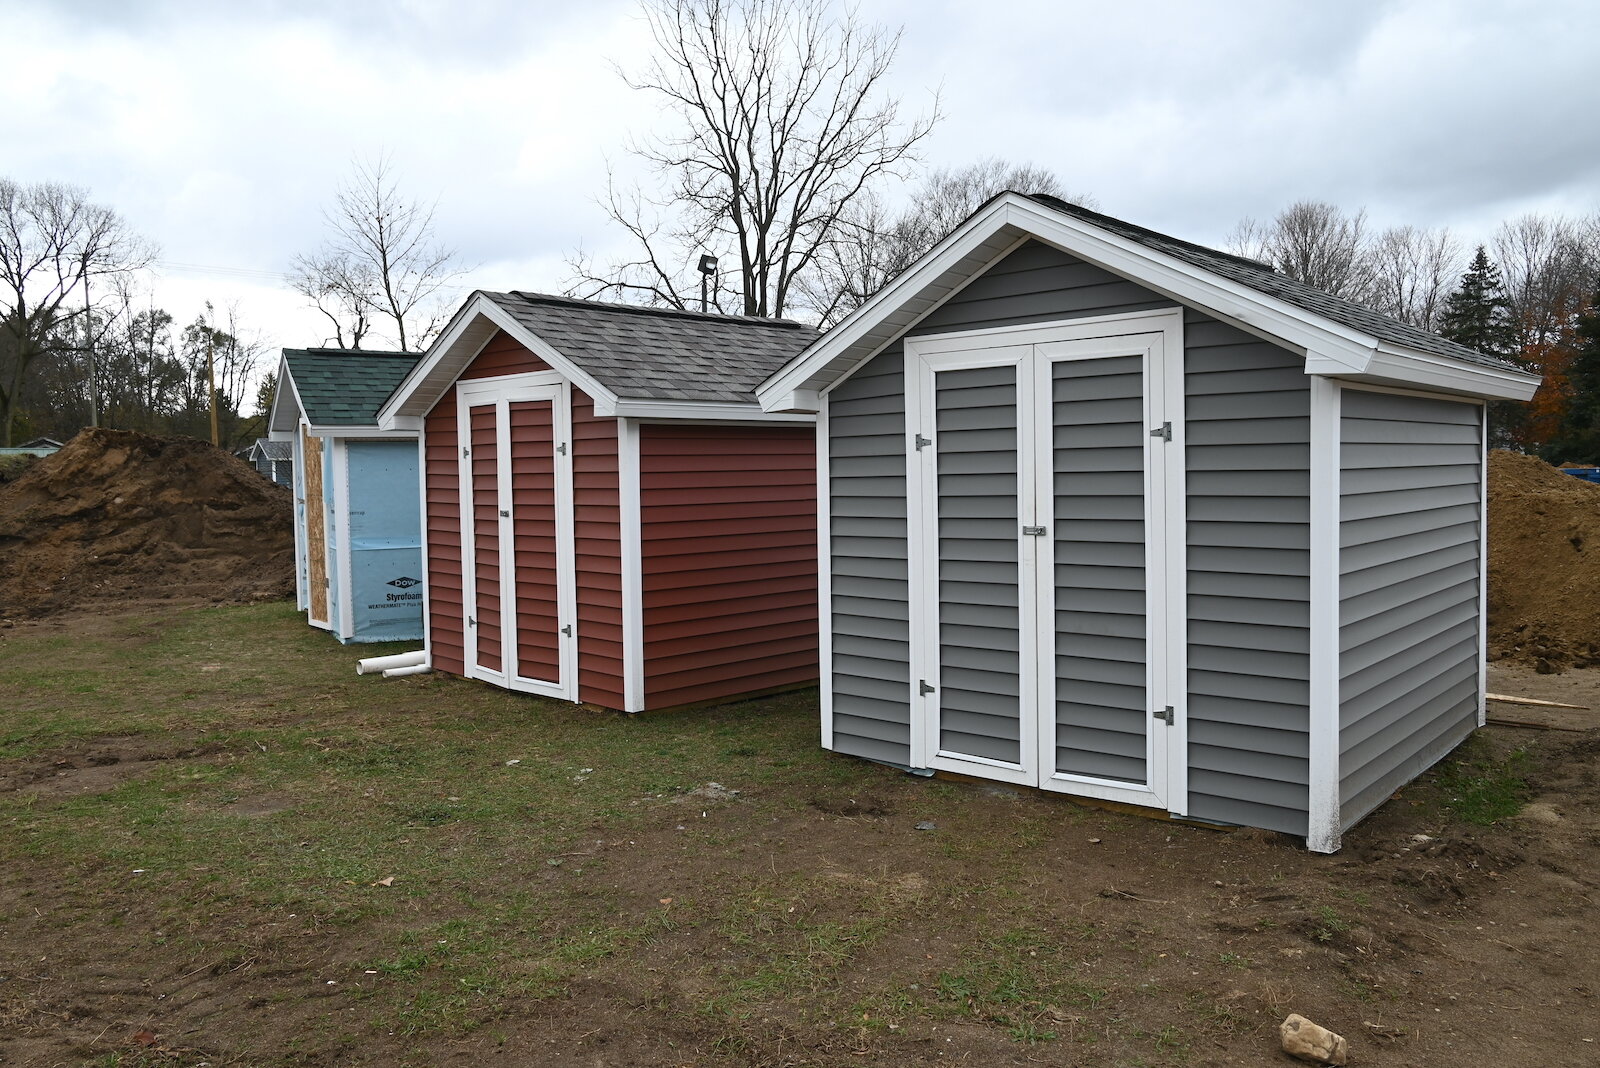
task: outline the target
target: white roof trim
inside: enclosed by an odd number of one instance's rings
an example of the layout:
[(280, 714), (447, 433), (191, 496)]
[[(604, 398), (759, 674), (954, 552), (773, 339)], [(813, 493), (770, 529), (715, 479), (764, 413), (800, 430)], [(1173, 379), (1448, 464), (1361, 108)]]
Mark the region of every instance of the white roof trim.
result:
[(950, 277), (997, 237), (1025, 233), (1187, 305), (1197, 307), (1247, 331), (1308, 357), (1307, 373), (1359, 377), (1374, 374), (1443, 389), (1447, 378), (1456, 392), (1524, 400), (1539, 385), (1536, 376), (1415, 353), (1223, 277), (1015, 193), (1005, 193), (993, 200), (904, 273), (761, 385), (756, 393), (766, 411), (805, 410), (812, 397), (852, 372), (867, 348), (876, 349), (891, 338), (873, 334), (899, 335), (929, 309), (924, 293), (942, 289), (932, 303), (941, 302), (960, 282)]
[[(291, 441), (303, 415), (304, 409), (291, 375), (286, 356), (280, 356), (273, 403), (269, 416), (268, 425), (270, 431), (275, 434), (280, 433), (288, 435)], [(286, 395), (294, 406), (292, 413), (284, 408)], [(286, 423), (279, 418), (280, 412), (288, 418)]]
[(421, 419), (456, 381), (488, 339), (481, 327), (486, 324), (503, 331), (594, 399), (596, 415), (612, 415), (617, 401), (616, 395), (526, 327), (485, 294), (475, 294), (457, 314), (448, 328), (404, 379), (378, 413), (378, 425), (386, 430), (405, 428), (412, 419)]

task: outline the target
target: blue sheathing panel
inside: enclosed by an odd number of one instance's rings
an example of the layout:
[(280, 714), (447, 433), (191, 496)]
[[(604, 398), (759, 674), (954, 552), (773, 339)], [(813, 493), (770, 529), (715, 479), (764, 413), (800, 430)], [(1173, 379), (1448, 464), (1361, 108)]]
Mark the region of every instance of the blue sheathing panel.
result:
[(328, 621), (331, 632), (338, 636), (341, 631), (342, 610), (340, 577), (345, 556), (344, 546), (345, 542), (344, 519), (338, 512), (335, 490), (335, 476), (337, 444), (333, 439), (324, 439), (322, 453), (323, 479), (322, 483), (326, 536), (328, 599)]
[(340, 518), (340, 534), (349, 546), (340, 565), (349, 567), (354, 642), (374, 642), (421, 639), (423, 601), (418, 446), (415, 440), (373, 441), (350, 440), (347, 444), (348, 513)]

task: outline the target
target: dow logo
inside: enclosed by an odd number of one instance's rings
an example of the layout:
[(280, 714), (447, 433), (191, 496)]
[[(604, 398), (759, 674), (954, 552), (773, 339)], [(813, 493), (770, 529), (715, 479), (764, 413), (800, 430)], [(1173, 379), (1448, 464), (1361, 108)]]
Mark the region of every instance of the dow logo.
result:
[(402, 589), (406, 589), (421, 584), (422, 580), (409, 577), (401, 577), (390, 581), (386, 584)]

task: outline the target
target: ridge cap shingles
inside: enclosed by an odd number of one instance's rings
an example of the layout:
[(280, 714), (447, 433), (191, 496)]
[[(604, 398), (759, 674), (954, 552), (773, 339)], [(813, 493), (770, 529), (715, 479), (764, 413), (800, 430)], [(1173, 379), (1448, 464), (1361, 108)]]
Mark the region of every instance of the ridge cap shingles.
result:
[(520, 291), (479, 292), (620, 398), (756, 404), (755, 387), (819, 336), (819, 330), (793, 320), (721, 315), (588, 300)]
[(1048, 194), (1025, 194), (1031, 200), (1094, 225), (1281, 300), (1297, 308), (1363, 332), (1377, 338), (1436, 355), (1494, 369), (1526, 371), (1515, 364), (1450, 341), (1430, 331), (1407, 324), (1362, 305), (1340, 298), (1293, 278), (1261, 262), (1188, 241), (1068, 203)]

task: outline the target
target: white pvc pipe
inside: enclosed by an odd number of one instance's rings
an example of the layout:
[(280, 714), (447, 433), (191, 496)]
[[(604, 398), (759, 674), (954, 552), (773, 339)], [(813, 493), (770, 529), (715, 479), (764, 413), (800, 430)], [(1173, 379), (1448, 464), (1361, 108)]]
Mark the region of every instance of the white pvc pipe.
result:
[(431, 672), (431, 666), (424, 663), (410, 666), (385, 669), (382, 673), (383, 678), (394, 678)]
[(426, 663), (426, 650), (418, 650), (411, 652), (361, 659), (357, 662), (357, 675), (378, 673), (397, 668), (404, 668)]

